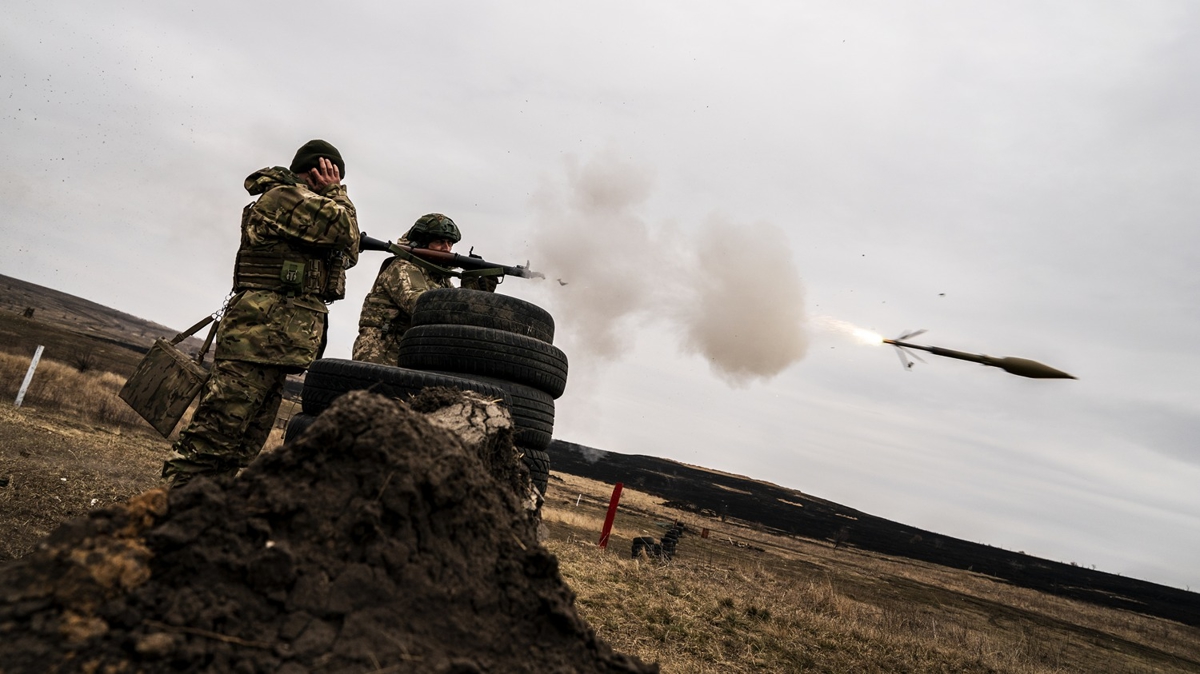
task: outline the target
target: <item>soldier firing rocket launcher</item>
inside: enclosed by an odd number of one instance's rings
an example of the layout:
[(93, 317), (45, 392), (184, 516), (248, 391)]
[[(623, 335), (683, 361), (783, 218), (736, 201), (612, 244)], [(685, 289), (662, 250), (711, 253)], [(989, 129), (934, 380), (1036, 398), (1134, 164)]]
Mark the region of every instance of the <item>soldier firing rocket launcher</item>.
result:
[(906, 368), (911, 368), (913, 363), (907, 359), (909, 355), (924, 363), (920, 357), (908, 350), (913, 349), (927, 352), (935, 355), (964, 360), (1002, 369), (1011, 374), (1031, 378), (1078, 379), (1074, 376), (1036, 361), (1015, 357), (995, 357), (952, 350), (934, 346), (917, 345), (903, 341), (927, 332), (923, 329), (903, 334), (895, 339), (880, 339), (884, 343), (896, 347), (899, 357)]
[(437, 271), (450, 275), (458, 275), (451, 269), (461, 269), (467, 272), (473, 272), (477, 275), (498, 276), (515, 276), (523, 278), (545, 278), (544, 274), (529, 269), (527, 261), (526, 267), (518, 265), (512, 266), (491, 262), (472, 254), (464, 255), (452, 252), (446, 252), (425, 248), (418, 248), (373, 238), (364, 233), (360, 234), (360, 251), (379, 251), (390, 252), (402, 258), (410, 260), (414, 258), (435, 267)]

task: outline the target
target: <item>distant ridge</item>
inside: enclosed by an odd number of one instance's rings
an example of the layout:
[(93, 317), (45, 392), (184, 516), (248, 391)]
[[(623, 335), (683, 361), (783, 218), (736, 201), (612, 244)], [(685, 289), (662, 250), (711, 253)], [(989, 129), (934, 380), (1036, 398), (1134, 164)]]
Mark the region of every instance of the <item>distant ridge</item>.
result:
[[(76, 296), (9, 276), (0, 275), (0, 309), (21, 315), (28, 309), (33, 308), (33, 319), (39, 322), (56, 326), (135, 351), (145, 352), (158, 337), (171, 338), (180, 331)], [(202, 340), (194, 337), (184, 342), (184, 351), (193, 352), (201, 346)]]
[(706, 516), (730, 519), (761, 526), (774, 532), (837, 542), (862, 549), (977, 572), (1027, 588), (1097, 604), (1164, 618), (1200, 627), (1200, 594), (1162, 585), (966, 541), (897, 523), (770, 483), (654, 457), (622, 454), (554, 439), (549, 448), (552, 470), (612, 484), (617, 482), (663, 499), (668, 506)]

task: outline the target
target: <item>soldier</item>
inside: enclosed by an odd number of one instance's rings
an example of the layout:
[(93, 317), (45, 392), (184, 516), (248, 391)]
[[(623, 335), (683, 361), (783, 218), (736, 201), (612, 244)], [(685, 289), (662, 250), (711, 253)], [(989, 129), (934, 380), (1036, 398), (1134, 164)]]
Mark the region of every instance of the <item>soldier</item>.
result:
[(163, 474), (176, 487), (199, 475), (232, 475), (252, 461), (260, 451), (274, 423), (287, 374), (303, 372), (324, 349), (327, 304), (344, 297), (346, 270), (357, 262), (359, 233), (355, 210), (341, 182), (346, 166), (337, 148), (322, 140), (311, 140), (298, 150), (289, 168), (265, 168), (250, 175), (244, 183), (249, 193), (260, 197), (242, 211), (241, 242), (234, 269), (234, 294), (218, 327), (214, 365), (192, 419), (175, 444), (173, 457), (164, 463)]
[[(400, 338), (411, 326), (411, 319), (418, 297), (428, 289), (452, 287), (450, 275), (440, 268), (414, 256), (404, 259), (394, 256), (383, 261), (373, 287), (364, 300), (359, 323), (359, 334), (353, 346), (352, 359), (388, 365), (397, 365)], [(455, 222), (443, 214), (433, 213), (421, 216), (398, 242), (403, 245), (451, 253), (454, 244), (461, 240), (461, 233)], [(464, 275), (461, 287), (489, 291), (493, 291), (498, 283), (493, 277)]]

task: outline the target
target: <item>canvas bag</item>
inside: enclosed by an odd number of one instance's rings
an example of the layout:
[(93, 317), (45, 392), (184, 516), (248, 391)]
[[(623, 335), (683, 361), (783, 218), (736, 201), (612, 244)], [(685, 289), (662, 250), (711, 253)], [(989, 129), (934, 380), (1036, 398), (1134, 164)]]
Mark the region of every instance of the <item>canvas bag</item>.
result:
[[(201, 364), (215, 334), (219, 321), (214, 322), (214, 316), (210, 315), (169, 341), (158, 338), (118, 394), (124, 401), (163, 436), (169, 436), (208, 378), (209, 373)], [(208, 336), (194, 360), (178, 349), (176, 345), (212, 322)]]

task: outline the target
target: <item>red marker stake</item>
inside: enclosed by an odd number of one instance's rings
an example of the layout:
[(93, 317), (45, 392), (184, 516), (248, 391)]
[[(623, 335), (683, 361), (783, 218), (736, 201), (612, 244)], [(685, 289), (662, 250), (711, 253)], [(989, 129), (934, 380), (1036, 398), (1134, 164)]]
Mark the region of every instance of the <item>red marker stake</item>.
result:
[(623, 483), (617, 483), (614, 488), (610, 501), (606, 517), (598, 544), (601, 549), (605, 549), (607, 546), (618, 505), (623, 488)]

